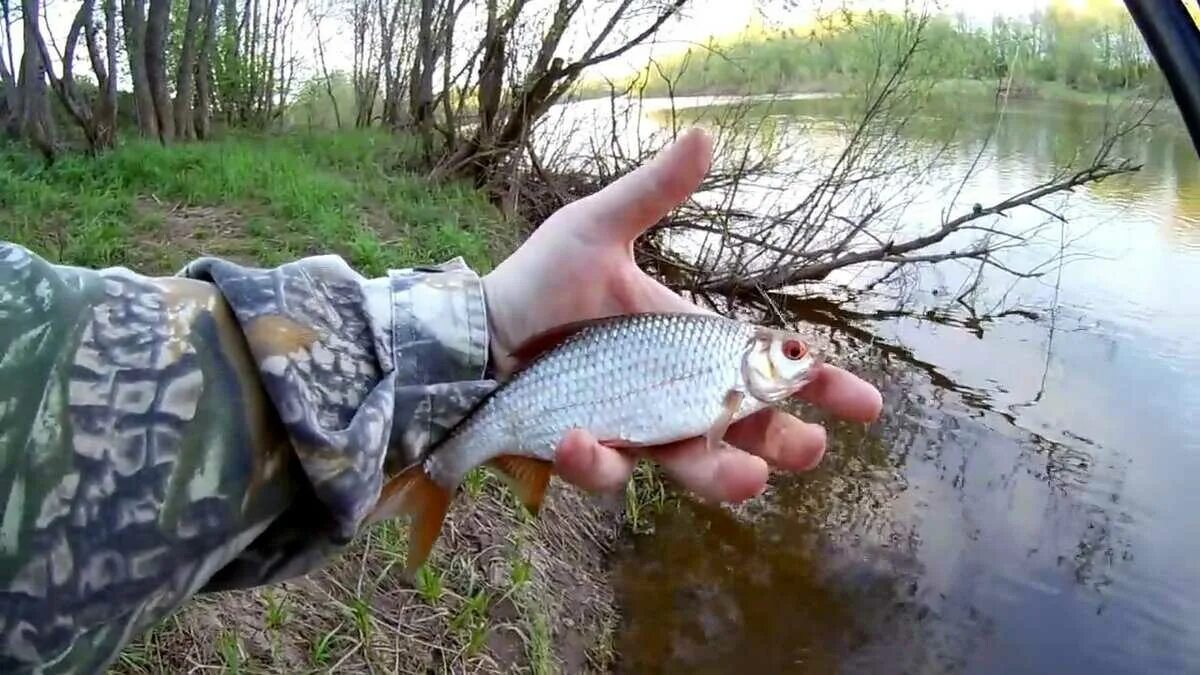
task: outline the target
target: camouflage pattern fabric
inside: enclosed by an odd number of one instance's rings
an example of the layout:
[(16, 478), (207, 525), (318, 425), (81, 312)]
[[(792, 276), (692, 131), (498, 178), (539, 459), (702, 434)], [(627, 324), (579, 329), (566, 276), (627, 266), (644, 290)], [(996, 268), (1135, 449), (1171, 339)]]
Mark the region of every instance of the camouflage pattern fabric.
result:
[(335, 256), (310, 257), (272, 269), (247, 268), (220, 259), (198, 259), (175, 277), (146, 277), (122, 268), (95, 271), (53, 265), (20, 246), (0, 243), (0, 602), (0, 673), (102, 671), (125, 643), (200, 592), (267, 584), (309, 571), (323, 564), (355, 536), (387, 477), (415, 462), (495, 383), (486, 377), (489, 339), (480, 278), (458, 259), (437, 267), (392, 271), (384, 278), (366, 280)]

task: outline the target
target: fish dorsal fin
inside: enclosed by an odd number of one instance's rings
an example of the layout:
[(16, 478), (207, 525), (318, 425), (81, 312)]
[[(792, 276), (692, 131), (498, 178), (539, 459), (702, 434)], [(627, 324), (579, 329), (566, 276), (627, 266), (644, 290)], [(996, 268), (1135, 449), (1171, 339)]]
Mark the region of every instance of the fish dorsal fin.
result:
[(510, 354), (515, 363), (512, 369), (514, 373), (522, 370), (542, 356), (564, 343), (572, 337), (587, 328), (610, 322), (620, 317), (615, 315), (589, 319), (579, 320), (558, 325), (535, 334), (516, 347)]

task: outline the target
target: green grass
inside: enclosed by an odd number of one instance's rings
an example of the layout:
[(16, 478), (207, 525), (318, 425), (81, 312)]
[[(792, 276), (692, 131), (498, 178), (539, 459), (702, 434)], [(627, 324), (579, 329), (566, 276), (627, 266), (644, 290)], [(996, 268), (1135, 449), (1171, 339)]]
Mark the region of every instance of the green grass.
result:
[(654, 466), (646, 462), (640, 462), (636, 467), (632, 478), (626, 486), (625, 493), (625, 524), (634, 534), (645, 534), (652, 531), (654, 518), (667, 504), (670, 496), (665, 483)]
[(268, 628), (276, 630), (282, 628), (286, 621), (288, 615), (287, 596), (280, 593), (272, 589), (266, 589), (262, 594), (265, 606), (265, 623)]
[(174, 272), (196, 253), (219, 255), (259, 265), (273, 265), (311, 254), (338, 253), (365, 275), (377, 275), (389, 268), (440, 261), (460, 254), (480, 270), (491, 267), (489, 244), (498, 228), (499, 215), (476, 191), (461, 185), (435, 185), (402, 169), (412, 154), (411, 140), (376, 131), (268, 136), (233, 136), (217, 142), (169, 147), (133, 140), (98, 158), (68, 155), (49, 167), (19, 149), (0, 149), (0, 237), (26, 245), (57, 262), (88, 266), (122, 265), (153, 273)]
[(468, 655), (474, 655), (481, 649), (486, 639), (490, 626), (490, 622), (488, 617), (491, 600), (490, 594), (482, 590), (478, 590), (468, 596), (456, 616), (451, 620), (450, 625), (451, 630), (462, 634), (466, 643), (465, 650)]
[(432, 567), (428, 565), (423, 565), (418, 571), (416, 575), (416, 587), (421, 596), (427, 603), (436, 604), (441, 600), (444, 594), (444, 573), (436, 570)]
[(218, 639), (218, 652), (227, 671), (234, 674), (241, 673), (243, 661), (241, 644), (238, 635), (232, 632), (225, 632)]
[[(379, 523), (321, 570), (279, 586), (196, 597), (168, 620), (131, 642), (112, 669), (114, 673), (182, 672), (199, 668), (229, 672), (392, 672), (398, 663), (400, 672), (557, 672), (558, 651), (578, 645), (607, 644), (614, 624), (610, 594), (600, 592), (603, 555), (597, 542), (615, 536), (614, 518), (573, 494), (563, 495), (546, 506), (547, 519), (536, 523), (503, 486), (480, 469), (472, 474), (429, 564), (410, 582), (400, 573), (407, 551), (407, 526), (403, 521)], [(56, 262), (94, 267), (120, 265), (150, 274), (170, 274), (199, 255), (218, 255), (252, 265), (273, 265), (311, 254), (339, 253), (365, 276), (379, 275), (386, 269), (462, 256), (483, 272), (515, 245), (516, 230), (471, 187), (432, 183), (406, 169), (413, 154), (410, 141), (374, 131), (239, 137), (169, 148), (133, 140), (100, 157), (65, 156), (50, 167), (18, 148), (0, 146), (0, 237), (23, 244)], [(556, 639), (564, 630), (580, 634), (576, 641)], [(594, 660), (601, 665), (612, 657), (606, 649)], [(510, 537), (520, 537), (521, 547), (509, 548)]]
[(322, 635), (313, 645), (311, 659), (313, 665), (319, 667), (328, 665), (336, 648), (335, 641), (340, 626), (339, 626)]

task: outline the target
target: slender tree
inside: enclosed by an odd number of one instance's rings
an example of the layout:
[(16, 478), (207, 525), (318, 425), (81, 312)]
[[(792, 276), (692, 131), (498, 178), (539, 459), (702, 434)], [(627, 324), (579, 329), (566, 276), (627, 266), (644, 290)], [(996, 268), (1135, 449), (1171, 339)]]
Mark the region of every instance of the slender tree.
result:
[(215, 50), (218, 24), (217, 15), (220, 0), (208, 0), (204, 18), (204, 33), (199, 56), (196, 66), (196, 86), (197, 92), (194, 119), (196, 134), (202, 140), (210, 137), (211, 131), (213, 89), (212, 80), (214, 69), (213, 61)]
[(176, 78), (176, 93), (173, 110), (175, 135), (178, 139), (189, 140), (196, 138), (194, 106), (197, 61), (199, 44), (202, 38), (200, 34), (202, 26), (201, 22), (206, 10), (206, 0), (189, 0), (182, 38), (182, 43)]
[(146, 23), (145, 42), (145, 59), (147, 76), (160, 138), (165, 144), (175, 137), (173, 108), (169, 95), (166, 67), (168, 28), (172, 0), (149, 0), (149, 11)]
[(50, 113), (47, 86), (46, 60), (43, 55), (40, 28), (40, 0), (22, 0), (22, 28), (23, 47), (18, 84), (20, 92), (18, 99), (18, 123), (21, 134), (30, 142), (48, 159), (53, 159), (57, 153), (55, 125)]
[(140, 135), (146, 137), (159, 137), (159, 122), (147, 69), (146, 50), (147, 27), (146, 23), (146, 0), (122, 0), (122, 9), (126, 51), (135, 102), (135, 108)]

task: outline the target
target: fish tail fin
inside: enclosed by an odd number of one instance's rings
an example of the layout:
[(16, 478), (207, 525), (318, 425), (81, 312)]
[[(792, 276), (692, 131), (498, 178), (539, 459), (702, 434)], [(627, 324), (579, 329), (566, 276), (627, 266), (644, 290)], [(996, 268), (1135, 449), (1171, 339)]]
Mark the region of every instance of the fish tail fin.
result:
[(409, 516), (411, 521), (406, 572), (410, 575), (414, 574), (427, 559), (441, 531), (451, 498), (450, 492), (433, 481), (426, 473), (422, 465), (418, 464), (404, 471), (390, 480), (384, 486), (376, 506), (368, 520), (372, 522), (402, 516)]
[(552, 462), (516, 455), (499, 455), (486, 464), (502, 478), (524, 506), (535, 516), (539, 513), (551, 475)]

